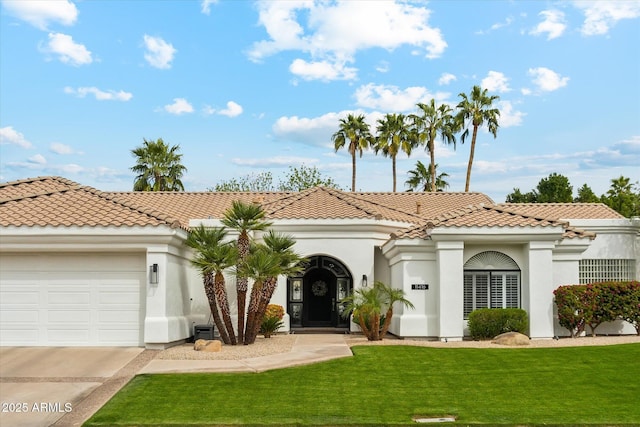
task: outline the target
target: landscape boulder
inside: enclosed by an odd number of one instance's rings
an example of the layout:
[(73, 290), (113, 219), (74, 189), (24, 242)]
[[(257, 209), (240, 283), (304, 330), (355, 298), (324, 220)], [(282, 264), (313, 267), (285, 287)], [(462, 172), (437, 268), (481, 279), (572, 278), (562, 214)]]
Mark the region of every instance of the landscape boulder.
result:
[(222, 347), (221, 341), (217, 340), (210, 340), (198, 339), (194, 344), (194, 351), (215, 352), (220, 352)]
[(492, 341), (493, 344), (496, 344), (508, 346), (521, 346), (530, 344), (530, 338), (523, 334), (516, 332), (506, 332), (495, 337)]

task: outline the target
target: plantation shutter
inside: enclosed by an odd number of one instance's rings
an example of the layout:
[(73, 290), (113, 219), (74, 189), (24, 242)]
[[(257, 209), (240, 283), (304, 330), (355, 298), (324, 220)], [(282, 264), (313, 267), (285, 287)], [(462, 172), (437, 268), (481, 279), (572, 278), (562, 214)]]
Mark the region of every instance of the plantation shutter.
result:
[(503, 280), (504, 276), (500, 274), (492, 274), (490, 279), (491, 283), (490, 306), (492, 308), (503, 308)]
[(475, 282), (474, 309), (487, 308), (489, 307), (489, 273), (479, 273), (474, 275)]
[(474, 308), (473, 299), (473, 280), (474, 274), (464, 273), (463, 298), (463, 310), (464, 318), (467, 318), (468, 316)]
[(508, 273), (505, 275), (506, 283), (506, 308), (519, 308), (519, 274), (512, 273)]

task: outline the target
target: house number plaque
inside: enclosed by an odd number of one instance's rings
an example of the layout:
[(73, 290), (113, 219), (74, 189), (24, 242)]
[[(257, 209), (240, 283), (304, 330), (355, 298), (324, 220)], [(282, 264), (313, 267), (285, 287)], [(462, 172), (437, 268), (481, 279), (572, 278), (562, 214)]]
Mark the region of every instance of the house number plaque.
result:
[(429, 285), (427, 284), (412, 284), (411, 287), (412, 290), (427, 290), (429, 289)]

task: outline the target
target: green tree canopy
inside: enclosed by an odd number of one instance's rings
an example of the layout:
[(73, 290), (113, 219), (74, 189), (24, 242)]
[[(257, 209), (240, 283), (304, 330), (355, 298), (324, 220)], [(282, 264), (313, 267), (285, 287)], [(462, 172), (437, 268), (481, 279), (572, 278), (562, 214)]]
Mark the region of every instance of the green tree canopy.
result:
[[(428, 169), (422, 162), (418, 160), (415, 169), (408, 172), (409, 178), (405, 183), (408, 188), (407, 192), (411, 192), (415, 190), (428, 192), (433, 191), (432, 189), (435, 188), (435, 191), (442, 191), (449, 187), (449, 183), (444, 179), (449, 176), (447, 173), (436, 174), (438, 165), (436, 163), (433, 172), (429, 163)], [(436, 176), (434, 186), (431, 181), (433, 176)]]
[(601, 201), (600, 199), (586, 183), (578, 189), (577, 197), (574, 200), (574, 202), (585, 203), (596, 203)]
[(396, 170), (396, 161), (397, 155), (401, 152), (405, 152), (408, 157), (411, 153), (413, 146), (410, 130), (407, 123), (405, 114), (397, 114), (386, 114), (383, 119), (378, 120), (377, 133), (374, 144), (374, 149), (377, 154), (380, 150), (385, 157), (390, 157), (392, 161), (393, 192), (397, 191), (396, 190), (397, 175)]
[(514, 188), (512, 193), (508, 194), (505, 201), (508, 203), (532, 203), (536, 202), (536, 195), (532, 192), (524, 193), (523, 194), (519, 188)]
[(273, 177), (271, 172), (262, 172), (255, 174), (249, 174), (228, 180), (219, 182), (214, 188), (209, 188), (208, 191), (223, 192), (257, 192), (274, 191)]
[(181, 146), (177, 145), (169, 146), (161, 138), (156, 141), (144, 139), (143, 145), (131, 150), (132, 155), (136, 158), (136, 164), (130, 169), (137, 175), (134, 181), (133, 191), (184, 191), (184, 186), (181, 179), (187, 168), (181, 164), (182, 156), (179, 152)]
[(573, 201), (573, 187), (571, 186), (568, 178), (560, 174), (552, 173), (546, 178), (540, 180), (534, 192), (536, 196), (536, 202), (541, 203), (569, 203)]
[(626, 217), (640, 216), (640, 190), (637, 183), (633, 185), (630, 181), (630, 178), (622, 176), (611, 180), (611, 186), (607, 193), (601, 197), (602, 202), (606, 204), (617, 212)]
[(250, 174), (220, 182), (207, 191), (226, 192), (255, 192), (278, 191), (295, 192), (318, 186), (323, 186), (332, 188), (341, 189), (339, 185), (330, 177), (324, 176), (320, 170), (315, 166), (307, 166), (303, 164), (298, 167), (290, 166), (288, 172), (275, 183), (271, 172), (262, 172), (255, 174)]
[(346, 147), (352, 158), (352, 184), (351, 191), (355, 191), (356, 187), (356, 152), (362, 157), (363, 150), (369, 147), (373, 141), (369, 125), (366, 123), (364, 115), (355, 116), (350, 113), (347, 118), (340, 119), (339, 124), (339, 129), (332, 135), (332, 139), (336, 153), (341, 148)]

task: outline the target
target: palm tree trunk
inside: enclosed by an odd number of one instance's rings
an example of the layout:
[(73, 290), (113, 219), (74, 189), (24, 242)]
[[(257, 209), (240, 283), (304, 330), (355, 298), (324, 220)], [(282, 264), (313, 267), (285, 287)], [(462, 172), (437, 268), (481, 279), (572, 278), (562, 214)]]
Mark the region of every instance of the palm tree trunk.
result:
[[(248, 287), (248, 281), (247, 277), (237, 276), (236, 278), (237, 292), (238, 321), (238, 338), (239, 342), (244, 342), (245, 320), (246, 295)], [(246, 231), (242, 231), (238, 238), (237, 242), (239, 255), (239, 264), (243, 263), (248, 255), (250, 242)]]
[(214, 282), (214, 291), (218, 305), (222, 314), (222, 318), (228, 334), (231, 346), (237, 344), (232, 321), (231, 322), (230, 310), (225, 285), (224, 277), (222, 272), (216, 272)]
[(431, 169), (430, 167), (431, 183), (431, 192), (436, 192), (437, 189), (436, 184), (435, 158), (434, 147), (434, 141), (432, 140), (428, 142), (428, 147), (430, 154), (430, 163)]
[(254, 324), (251, 330), (247, 325), (247, 333), (251, 334), (248, 339), (245, 336), (245, 343), (252, 344), (254, 343), (260, 330), (261, 322), (265, 315), (268, 305), (277, 286), (277, 278), (268, 278), (262, 285), (259, 296), (259, 301), (254, 320)]
[(396, 192), (396, 156), (394, 156), (396, 155), (392, 156), (392, 166), (393, 184), (393, 192)]
[(356, 186), (356, 150), (354, 149), (352, 153), (352, 192), (355, 192)]
[(257, 322), (258, 318), (257, 316), (259, 308), (260, 300), (260, 295), (262, 286), (261, 282), (256, 281), (253, 285), (250, 297), (248, 308), (247, 320), (245, 330), (243, 345), (251, 344), (252, 334), (254, 327)]
[(465, 192), (469, 192), (470, 182), (470, 180), (472, 165), (474, 157), (474, 153), (478, 127), (477, 125), (474, 125), (473, 133), (472, 138), (470, 150), (470, 154), (469, 159), (467, 172), (466, 177)]
[(218, 329), (220, 336), (225, 344), (230, 344), (230, 339), (226, 331), (226, 329), (218, 311), (216, 302), (216, 298), (214, 288), (214, 275), (211, 273), (209, 273), (204, 276), (203, 281), (206, 296), (207, 296), (210, 308), (215, 325)]
[(388, 311), (387, 309), (385, 320), (383, 324), (382, 328), (380, 332), (380, 339), (384, 338), (389, 328), (392, 316), (393, 316), (393, 311), (392, 307), (389, 307)]
[(380, 314), (376, 311), (373, 315), (371, 327), (372, 336), (372, 340), (376, 341), (380, 340)]
[(367, 328), (366, 324), (366, 320), (361, 310), (360, 312), (359, 310), (358, 323), (367, 339), (371, 341), (372, 339), (371, 333), (369, 329)]

